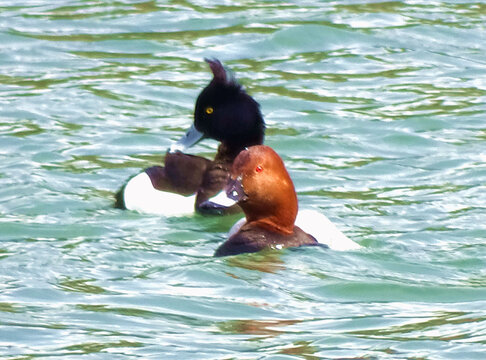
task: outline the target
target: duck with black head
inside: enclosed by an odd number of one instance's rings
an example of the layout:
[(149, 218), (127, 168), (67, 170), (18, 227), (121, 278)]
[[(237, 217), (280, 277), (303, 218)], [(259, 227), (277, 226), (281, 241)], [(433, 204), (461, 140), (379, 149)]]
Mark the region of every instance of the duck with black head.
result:
[[(116, 195), (116, 207), (142, 212), (172, 216), (192, 214), (195, 210), (202, 213), (222, 215), (242, 211), (238, 205), (221, 205), (217, 207), (207, 207), (203, 205), (207, 200), (222, 190), (227, 181), (233, 161), (240, 151), (246, 147), (263, 143), (265, 126), (259, 105), (242, 87), (217, 59), (205, 59), (213, 73), (213, 78), (197, 97), (194, 114), (194, 123), (182, 138), (171, 146), (165, 157), (164, 166), (152, 166), (129, 180)], [(214, 160), (183, 153), (189, 148), (205, 138), (210, 138), (221, 142)]]

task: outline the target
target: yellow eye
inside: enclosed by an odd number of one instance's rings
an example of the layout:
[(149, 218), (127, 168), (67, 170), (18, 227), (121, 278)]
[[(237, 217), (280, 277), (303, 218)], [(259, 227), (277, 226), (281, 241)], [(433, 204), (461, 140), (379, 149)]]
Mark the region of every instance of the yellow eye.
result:
[(205, 109), (206, 114), (212, 114), (214, 111), (213, 107), (210, 107), (210, 106)]

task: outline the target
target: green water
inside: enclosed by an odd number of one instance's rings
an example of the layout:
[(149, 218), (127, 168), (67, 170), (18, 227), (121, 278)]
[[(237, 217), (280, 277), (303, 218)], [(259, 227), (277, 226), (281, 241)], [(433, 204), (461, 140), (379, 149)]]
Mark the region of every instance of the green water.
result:
[[(486, 342), (486, 1), (231, 1), (177, 0), (171, 1), (23, 0), (0, 2), (0, 358), (5, 359), (357, 359), (485, 359)], [(266, 142), (281, 154), (295, 183), (301, 207), (321, 210), (364, 249), (356, 252), (336, 252), (311, 248), (216, 259), (210, 257), (237, 217), (219, 218), (192, 217), (168, 218), (113, 210), (113, 193), (133, 174), (161, 161), (165, 149), (189, 127), (196, 95), (212, 78), (203, 57), (217, 57), (224, 61), (261, 105), (268, 126)], [(218, 144), (208, 140), (193, 148), (192, 153), (212, 157)]]

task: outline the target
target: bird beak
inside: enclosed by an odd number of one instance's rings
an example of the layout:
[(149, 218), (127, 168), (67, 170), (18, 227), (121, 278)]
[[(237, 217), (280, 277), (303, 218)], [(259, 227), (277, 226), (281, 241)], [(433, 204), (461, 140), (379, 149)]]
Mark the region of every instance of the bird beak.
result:
[(182, 137), (175, 143), (170, 146), (169, 151), (171, 153), (173, 153), (179, 151), (183, 152), (184, 151), (188, 148), (194, 145), (204, 138), (204, 134), (198, 131), (193, 124), (183, 137)]
[(243, 202), (247, 200), (248, 200), (248, 195), (245, 193), (244, 188), (242, 183), (242, 179), (241, 175), (234, 179), (230, 179), (227, 184), (225, 189), (227, 197), (238, 202)]

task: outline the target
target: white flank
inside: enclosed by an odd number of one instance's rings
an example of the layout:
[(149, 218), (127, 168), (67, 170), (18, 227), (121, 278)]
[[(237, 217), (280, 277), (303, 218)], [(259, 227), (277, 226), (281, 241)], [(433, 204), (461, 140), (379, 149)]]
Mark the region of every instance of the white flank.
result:
[(242, 226), (246, 223), (246, 218), (241, 218), (243, 219), (238, 220), (231, 228), (228, 233), (228, 238), (232, 236), (237, 233)]
[(124, 202), (127, 209), (136, 211), (143, 213), (171, 216), (179, 216), (190, 215), (194, 213), (195, 201), (195, 195), (185, 196), (168, 192), (160, 191), (154, 188), (150, 179), (147, 173), (143, 172), (130, 179), (124, 190)]
[(300, 210), (296, 220), (296, 225), (309, 234), (315, 237), (319, 243), (327, 245), (331, 249), (340, 251), (355, 250), (361, 248), (361, 246), (347, 237), (324, 215), (314, 210)]

